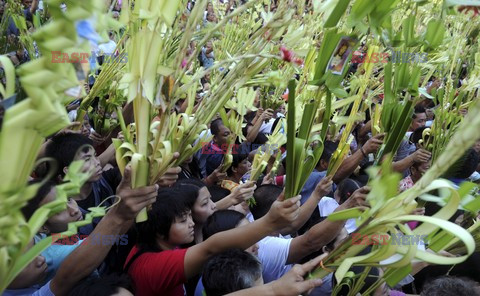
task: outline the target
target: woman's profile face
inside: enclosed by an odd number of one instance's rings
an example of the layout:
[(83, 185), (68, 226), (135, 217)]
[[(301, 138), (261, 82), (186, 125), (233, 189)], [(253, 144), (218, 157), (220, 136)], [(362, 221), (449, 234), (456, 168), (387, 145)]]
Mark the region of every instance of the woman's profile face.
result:
[(207, 188), (208, 187), (202, 187), (199, 191), (198, 196), (194, 204), (192, 211), (193, 218), (196, 223), (202, 224), (206, 222), (207, 218), (213, 214), (216, 210), (216, 205), (211, 199), (211, 195)]

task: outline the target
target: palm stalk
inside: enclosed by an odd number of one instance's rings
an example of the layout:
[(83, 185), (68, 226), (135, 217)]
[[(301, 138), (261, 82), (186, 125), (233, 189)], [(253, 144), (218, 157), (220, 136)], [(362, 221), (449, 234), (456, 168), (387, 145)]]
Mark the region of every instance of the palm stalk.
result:
[[(327, 176), (333, 176), (336, 172), (344, 160), (350, 149), (350, 144), (352, 140), (350, 135), (353, 128), (354, 123), (356, 120), (356, 115), (359, 110), (362, 99), (367, 88), (368, 82), (373, 70), (373, 66), (370, 62), (365, 64), (365, 72), (363, 76), (360, 80), (361, 85), (358, 90), (358, 93), (354, 94), (356, 97), (350, 115), (349, 119), (342, 133), (338, 148), (336, 150), (333, 154), (331, 159), (329, 165), (327, 172)], [(379, 47), (375, 45), (369, 46), (368, 56), (371, 56), (371, 54), (378, 51)], [(351, 91), (356, 91), (355, 89)]]
[(311, 132), (317, 109), (323, 93), (317, 90), (317, 95), (314, 101), (306, 104), (304, 109), (301, 123), (297, 135), (296, 128), (296, 107), (295, 92), (296, 84), (294, 80), (289, 81), (289, 93), (287, 119), (287, 169), (285, 191), (285, 197), (290, 198), (297, 195), (303, 187), (308, 177), (313, 170), (319, 159), (323, 151), (323, 138), (321, 137), (326, 135), (326, 126), (323, 126), (322, 136), (318, 135), (311, 137)]

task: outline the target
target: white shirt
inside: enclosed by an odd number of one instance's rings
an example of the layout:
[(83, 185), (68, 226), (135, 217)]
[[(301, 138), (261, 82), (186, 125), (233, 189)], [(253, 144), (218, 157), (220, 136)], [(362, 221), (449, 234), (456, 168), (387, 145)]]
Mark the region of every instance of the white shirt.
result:
[(273, 125), (276, 120), (278, 118), (284, 118), (285, 116), (281, 113), (277, 113), (277, 118), (274, 118), (271, 118), (267, 123), (263, 122), (262, 125), (259, 130), (260, 133), (269, 134), (270, 134), (274, 131), (272, 131)]
[(100, 51), (107, 55), (113, 55), (115, 51), (117, 45), (116, 44), (113, 40), (109, 40), (109, 42), (101, 44), (98, 46)]
[[(319, 211), (321, 217), (326, 217), (335, 211), (336, 209), (339, 205), (335, 199), (328, 197), (323, 197), (318, 204)], [(347, 220), (345, 226), (346, 229), (349, 234), (355, 231), (357, 227), (356, 224), (355, 219), (352, 218)]]
[(258, 256), (263, 267), (263, 272), (262, 272), (264, 283), (268, 283), (272, 281), (276, 280), (281, 277), (291, 269), (292, 265), (286, 265), (289, 253), (289, 250), (292, 239), (291, 238), (275, 237), (269, 236), (259, 241), (259, 247)]
[(335, 199), (328, 197), (324, 196), (319, 202), (318, 205), (321, 217), (325, 217), (329, 215), (335, 211), (335, 210), (339, 205)]

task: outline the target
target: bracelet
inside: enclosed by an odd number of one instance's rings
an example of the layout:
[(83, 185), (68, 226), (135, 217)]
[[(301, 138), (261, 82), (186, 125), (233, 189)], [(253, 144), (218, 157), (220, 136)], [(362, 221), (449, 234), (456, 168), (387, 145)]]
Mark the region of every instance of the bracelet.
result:
[(366, 153), (364, 151), (362, 146), (360, 149), (360, 150), (364, 157), (365, 159), (367, 157)]

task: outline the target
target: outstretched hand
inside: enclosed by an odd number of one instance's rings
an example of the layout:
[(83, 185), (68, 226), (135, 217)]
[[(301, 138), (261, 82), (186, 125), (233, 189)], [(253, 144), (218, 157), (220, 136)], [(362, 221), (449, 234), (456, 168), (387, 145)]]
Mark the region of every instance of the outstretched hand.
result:
[(248, 181), (247, 183), (241, 184), (234, 188), (234, 189), (231, 194), (231, 197), (233, 201), (233, 204), (236, 205), (241, 203), (252, 197), (253, 197), (254, 192), (257, 187), (254, 182)]
[(300, 210), (300, 196), (293, 197), (289, 199), (285, 200), (284, 193), (283, 191), (276, 201), (272, 205), (269, 211), (266, 216), (271, 226), (276, 230), (280, 230), (288, 226), (298, 217)]
[(326, 253), (302, 265), (296, 265), (287, 273), (279, 279), (271, 283), (272, 290), (274, 295), (299, 295), (306, 292), (309, 292), (313, 289), (322, 285), (323, 283), (321, 279), (315, 279), (305, 280), (304, 277), (308, 272), (312, 271), (315, 267), (319, 266), (320, 262), (329, 254)]
[(315, 189), (315, 190), (321, 197), (325, 196), (331, 192), (332, 190), (333, 183), (331, 175), (326, 177), (321, 179), (321, 180), (317, 185)]
[[(169, 168), (159, 179), (157, 183), (160, 187), (170, 187), (174, 185), (178, 179), (178, 175), (181, 171), (181, 167), (172, 167), (174, 168)], [(173, 159), (178, 159), (180, 155), (177, 151), (173, 155)]]
[(358, 189), (341, 205), (345, 207), (345, 208), (362, 207), (368, 207), (368, 203), (366, 200), (367, 196), (370, 192), (370, 188), (368, 186), (364, 186), (364, 187)]

